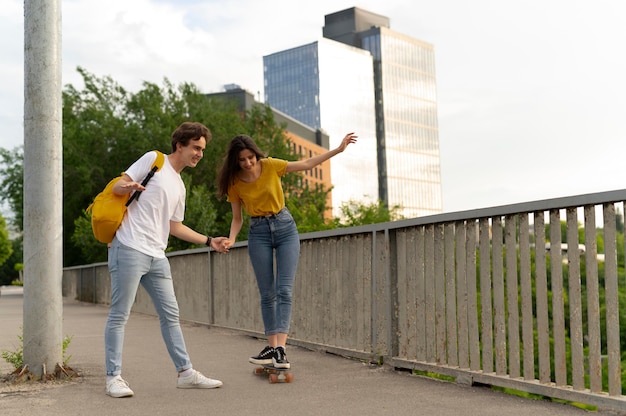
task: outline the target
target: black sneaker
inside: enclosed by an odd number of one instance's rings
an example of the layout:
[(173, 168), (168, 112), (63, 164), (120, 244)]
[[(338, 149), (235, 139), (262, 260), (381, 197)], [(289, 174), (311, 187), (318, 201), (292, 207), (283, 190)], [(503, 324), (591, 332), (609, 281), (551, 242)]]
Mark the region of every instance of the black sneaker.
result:
[(285, 351), (283, 347), (277, 347), (275, 350), (274, 358), (273, 359), (273, 363), (274, 367), (279, 368), (284, 368), (286, 369), (290, 368), (290, 364), (286, 357), (286, 355)]
[(254, 364), (263, 365), (268, 365), (273, 363), (273, 358), (275, 354), (275, 350), (272, 346), (267, 346), (256, 356), (249, 358), (249, 362)]

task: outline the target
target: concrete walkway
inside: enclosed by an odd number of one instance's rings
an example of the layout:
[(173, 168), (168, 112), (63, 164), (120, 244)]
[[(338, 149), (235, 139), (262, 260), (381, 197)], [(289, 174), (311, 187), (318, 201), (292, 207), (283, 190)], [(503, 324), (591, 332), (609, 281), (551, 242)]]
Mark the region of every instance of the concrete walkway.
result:
[[(295, 379), (293, 383), (270, 384), (266, 378), (252, 374), (254, 366), (247, 362), (247, 357), (261, 350), (264, 345), (262, 341), (234, 331), (187, 324), (183, 328), (187, 346), (195, 368), (210, 377), (222, 380), (225, 386), (214, 390), (176, 390), (176, 374), (162, 341), (157, 318), (134, 313), (127, 325), (125, 343), (123, 375), (135, 393), (133, 398), (114, 399), (104, 395), (103, 330), (108, 311), (108, 307), (71, 302), (64, 304), (64, 335), (73, 337), (66, 354), (71, 356), (69, 366), (82, 375), (74, 382), (10, 385), (0, 384), (0, 414), (5, 415), (195, 415), (325, 415), (355, 416), (370, 415), (417, 415), (546, 416), (607, 415), (615, 413), (591, 413), (563, 404), (519, 398), (481, 387), (468, 387), (411, 375), (384, 367), (371, 367), (360, 362), (292, 346), (287, 349)], [(0, 351), (15, 351), (19, 343), (17, 336), (21, 334), (23, 298), (21, 290), (3, 287), (0, 296)], [(12, 371), (11, 365), (0, 359), (0, 374), (7, 374)]]

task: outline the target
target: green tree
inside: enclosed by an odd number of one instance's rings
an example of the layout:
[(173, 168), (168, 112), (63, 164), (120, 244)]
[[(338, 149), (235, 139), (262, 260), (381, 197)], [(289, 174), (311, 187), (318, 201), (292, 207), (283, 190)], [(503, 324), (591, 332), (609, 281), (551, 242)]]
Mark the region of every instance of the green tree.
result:
[(0, 182), (0, 200), (8, 204), (14, 216), (10, 222), (16, 229), (21, 231), (23, 226), (23, 147), (19, 146), (10, 151), (6, 149), (0, 148), (0, 177), (3, 179)]
[(624, 234), (624, 216), (622, 212), (618, 208), (616, 211), (616, 228), (617, 232)]
[[(218, 220), (215, 205), (215, 199), (210, 193), (206, 185), (202, 184), (189, 189), (190, 176), (183, 174), (187, 187), (187, 192), (185, 218), (184, 223), (193, 229), (201, 233), (209, 235), (216, 235), (216, 231)], [(184, 250), (191, 247), (191, 244), (171, 236), (168, 245), (168, 251)]]
[[(229, 203), (217, 198), (216, 177), (231, 138), (238, 134), (249, 134), (267, 155), (292, 161), (296, 159), (285, 133), (286, 125), (278, 125), (269, 106), (258, 104), (244, 112), (239, 111), (234, 102), (208, 97), (192, 84), (186, 83), (174, 85), (165, 78), (161, 86), (146, 81), (140, 90), (132, 94), (109, 77), (97, 77), (78, 67), (84, 83), (82, 90), (68, 84), (63, 91), (63, 246), (65, 266), (106, 261), (106, 246), (96, 241), (92, 234), (90, 220), (85, 210), (107, 183), (147, 151), (156, 149), (168, 154), (171, 150), (171, 133), (183, 121), (194, 120), (204, 124), (212, 131), (212, 138), (207, 147), (202, 161), (196, 168), (185, 170), (182, 175), (187, 191), (187, 209), (185, 223), (200, 232), (212, 235), (228, 235), (232, 215)], [(386, 214), (377, 207), (359, 207), (356, 212), (344, 211), (352, 215), (346, 223), (325, 219), (324, 214), (329, 208), (326, 204), (329, 189), (306, 187), (301, 173), (290, 173), (282, 178), (287, 205), (292, 211), (301, 233), (359, 223), (387, 221), (395, 217)], [(14, 223), (21, 231), (23, 196), (23, 150), (19, 148), (11, 151), (0, 149), (0, 169), (2, 197), (15, 214)], [(195, 246), (171, 237), (168, 250), (180, 250)], [(247, 228), (245, 223), (238, 239), (247, 239)]]
[(20, 276), (18, 268), (17, 270), (15, 266), (22, 263), (22, 237), (14, 239), (9, 243), (11, 243), (12, 253), (9, 257), (4, 263), (0, 265), (0, 285), (9, 285), (13, 280), (18, 280)]
[[(229, 131), (241, 131), (244, 127), (244, 120), (233, 108), (213, 102), (191, 84), (173, 85), (166, 79), (161, 87), (151, 83), (144, 83), (142, 89), (135, 93), (129, 93), (109, 77), (97, 78), (79, 67), (85, 86), (81, 91), (69, 85), (64, 92), (64, 227), (65, 255), (64, 264), (69, 265), (106, 260), (106, 246), (94, 241), (89, 218), (84, 210), (112, 177), (116, 176), (145, 152), (156, 148), (168, 154), (171, 150), (171, 134), (182, 121), (193, 120), (205, 124), (212, 131), (213, 139), (207, 148), (204, 159), (196, 169), (184, 171), (184, 178), (189, 196), (202, 194), (211, 198), (201, 203), (192, 198), (193, 212), (202, 212), (203, 218), (216, 219), (209, 212), (214, 205), (214, 186), (218, 157), (216, 149), (225, 149)], [(188, 243), (172, 239), (172, 249), (190, 248)], [(214, 225), (203, 227), (209, 232), (218, 228)], [(187, 215), (187, 223), (194, 222), (192, 215)], [(205, 188), (198, 191), (194, 187), (205, 184)]]
[[(187, 206), (184, 223), (200, 232), (212, 235), (228, 235), (232, 214), (228, 202), (217, 199), (216, 176), (231, 138), (241, 133), (250, 135), (268, 155), (289, 160), (296, 160), (287, 141), (285, 127), (277, 125), (270, 107), (258, 103), (244, 113), (240, 112), (234, 103), (207, 97), (191, 84), (173, 85), (166, 79), (161, 86), (145, 82), (141, 91), (131, 94), (108, 77), (98, 78), (79, 68), (85, 84), (83, 91), (69, 85), (64, 93), (64, 190), (64, 226), (66, 233), (66, 265), (106, 261), (106, 247), (93, 239), (89, 216), (83, 211), (111, 178), (117, 175), (147, 150), (157, 149), (169, 154), (171, 132), (184, 120), (193, 120), (201, 122), (211, 129), (212, 136), (201, 162), (196, 168), (185, 170), (182, 175), (187, 191)], [(299, 225), (306, 231), (324, 226), (323, 215), (327, 190), (302, 188), (301, 174), (289, 174), (284, 179), (287, 204), (291, 207), (301, 203), (297, 213)], [(181, 250), (195, 246), (171, 236), (168, 250)], [(238, 237), (245, 240), (247, 230)], [(77, 181), (86, 183), (69, 187)]]
[(305, 187), (297, 191), (294, 188), (286, 197), (286, 204), (292, 214), (297, 225), (298, 231), (301, 233), (311, 232), (337, 228), (335, 222), (324, 217), (325, 212), (331, 208), (326, 205), (326, 197), (330, 190), (318, 189), (313, 189), (310, 187)]
[(10, 257), (13, 252), (12, 244), (9, 238), (8, 231), (6, 225), (6, 221), (4, 217), (0, 213), (0, 265), (4, 264)]
[(397, 205), (390, 208), (382, 201), (367, 203), (352, 200), (344, 203), (340, 206), (341, 217), (335, 220), (337, 227), (349, 227), (393, 221), (404, 219), (400, 213), (401, 206)]
[(107, 261), (107, 247), (95, 239), (91, 226), (91, 220), (89, 215), (84, 209), (81, 214), (74, 222), (74, 231), (70, 238), (72, 244), (76, 247), (80, 247), (80, 254), (81, 264), (89, 264)]

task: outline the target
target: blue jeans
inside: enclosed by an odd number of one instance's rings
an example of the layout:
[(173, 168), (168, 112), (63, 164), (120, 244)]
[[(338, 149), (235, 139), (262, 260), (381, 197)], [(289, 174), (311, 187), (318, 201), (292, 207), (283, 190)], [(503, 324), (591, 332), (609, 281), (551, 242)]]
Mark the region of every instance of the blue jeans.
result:
[(112, 376), (121, 374), (122, 362), (122, 353), (125, 328), (140, 282), (151, 298), (159, 317), (161, 332), (170, 356), (178, 372), (188, 369), (192, 367), (186, 348), (179, 320), (179, 310), (175, 296), (169, 262), (167, 258), (156, 258), (149, 256), (123, 245), (115, 237), (108, 251), (108, 263), (111, 280), (111, 305), (105, 328), (105, 347), (106, 371), (107, 375)]
[[(256, 278), (261, 300), (261, 310), (266, 335), (285, 334), (289, 332), (291, 319), (293, 286), (299, 258), (300, 248), (299, 236), (294, 219), (288, 210), (284, 208), (278, 214), (266, 217), (252, 217), (248, 237), (248, 251)], [(274, 253), (276, 261), (276, 267), (274, 267)]]

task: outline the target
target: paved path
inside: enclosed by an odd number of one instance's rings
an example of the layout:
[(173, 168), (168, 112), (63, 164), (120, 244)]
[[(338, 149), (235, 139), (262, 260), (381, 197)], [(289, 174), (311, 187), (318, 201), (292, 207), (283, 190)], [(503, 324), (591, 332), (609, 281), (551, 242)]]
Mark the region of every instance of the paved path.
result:
[[(108, 311), (107, 307), (71, 302), (64, 304), (64, 334), (73, 337), (66, 353), (72, 356), (69, 365), (82, 375), (76, 381), (45, 385), (41, 383), (8, 386), (0, 383), (0, 415), (7, 415), (167, 415), (265, 415), (282, 416), (332, 415), (347, 416), (379, 415), (548, 416), (605, 415), (613, 413), (591, 413), (566, 405), (511, 396), (482, 387), (470, 387), (414, 376), (384, 367), (371, 367), (360, 362), (292, 346), (287, 349), (295, 377), (294, 383), (270, 384), (266, 379), (252, 374), (253, 366), (246, 361), (248, 356), (261, 350), (264, 345), (262, 341), (234, 331), (184, 324), (183, 329), (187, 345), (195, 368), (209, 376), (223, 381), (225, 386), (214, 390), (176, 390), (176, 374), (160, 336), (158, 320), (152, 316), (133, 314), (127, 326), (125, 343), (123, 375), (135, 393), (133, 398), (114, 399), (104, 395), (103, 330)], [(19, 342), (17, 335), (21, 334), (23, 297), (20, 291), (2, 289), (0, 300), (0, 351), (14, 351)], [(0, 374), (8, 374), (13, 368), (1, 359)]]

